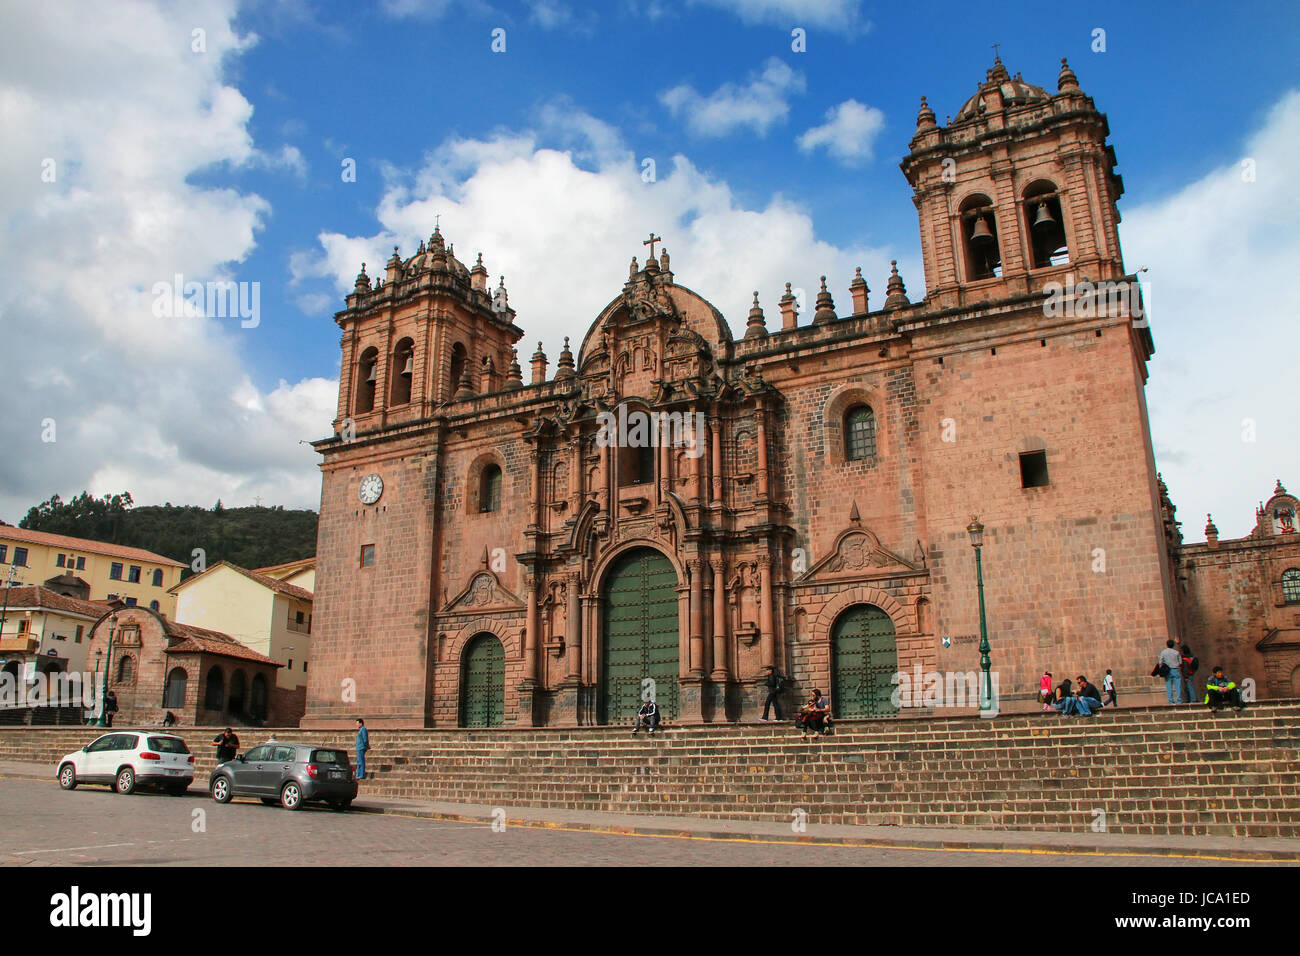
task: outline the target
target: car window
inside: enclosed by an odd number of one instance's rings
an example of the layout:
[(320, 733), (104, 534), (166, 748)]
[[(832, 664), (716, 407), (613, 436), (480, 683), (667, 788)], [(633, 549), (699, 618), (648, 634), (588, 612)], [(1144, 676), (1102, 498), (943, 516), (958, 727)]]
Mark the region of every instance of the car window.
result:
[(263, 745), (252, 749), (246, 755), (246, 760), (251, 762), (254, 761), (265, 761), (270, 759), (270, 755), (272, 751), (272, 747)]
[(295, 759), (295, 749), (291, 746), (278, 746), (274, 748), (273, 755), (270, 759), (275, 762), (293, 762)]
[(171, 737), (148, 737), (147, 744), (149, 749), (160, 753), (181, 754), (189, 754), (190, 752), (184, 741), (179, 738)]
[(349, 766), (347, 753), (339, 750), (330, 750), (320, 749), (313, 752), (311, 756), (310, 762), (318, 764), (328, 764), (344, 766)]
[(137, 748), (139, 739), (137, 735), (133, 734), (117, 734), (114, 743), (110, 749), (121, 751), (129, 751)]
[(105, 735), (92, 742), (87, 748), (87, 752), (91, 753), (104, 751), (110, 749), (117, 735)]

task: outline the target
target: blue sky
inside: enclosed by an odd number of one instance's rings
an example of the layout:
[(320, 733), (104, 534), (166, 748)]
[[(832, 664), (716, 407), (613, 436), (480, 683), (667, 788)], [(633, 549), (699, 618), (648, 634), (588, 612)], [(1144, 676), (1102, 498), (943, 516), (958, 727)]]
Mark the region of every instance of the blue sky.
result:
[[(739, 330), (755, 288), (772, 318), (784, 281), (811, 288), (823, 272), (842, 306), (854, 265), (861, 265), (879, 304), (892, 257), (916, 299), (923, 290), (914, 204), (899, 168), (923, 93), (942, 122), (975, 90), (999, 45), (1006, 68), (1053, 93), (1062, 55), (1107, 117), (1125, 184), (1123, 238), (1128, 267), (1150, 266), (1156, 353), (1149, 390), (1157, 452), (1192, 538), (1213, 509), (1224, 537), (1248, 532), (1253, 503), (1280, 477), (1300, 486), (1294, 427), (1278, 407), (1295, 396), (1282, 371), (1260, 373), (1242, 328), (1265, 339), (1292, 334), (1296, 309), (1285, 289), (1297, 241), (1293, 138), (1300, 126), (1295, 63), (1300, 5), (1133, 4), (878, 4), (845, 0), (655, 0), (645, 3), (469, 3), (429, 0), (350, 4), (204, 0), (188, 5), (141, 3), (131, 10), (87, 3), (0, 13), (0, 89), (14, 104), (7, 174), (24, 183), (46, 157), (59, 159), (59, 182), (3, 192), (10, 274), (0, 286), (0, 317), (37, 362), (22, 369), (29, 412), (0, 426), (0, 438), (31, 453), (0, 464), (0, 516), (12, 521), (48, 494), (131, 489), (139, 501), (250, 503), (253, 497), (315, 508), (320, 484), (310, 451), (296, 443), (328, 433), (340, 349), (332, 317), (363, 258), (375, 276), (396, 241), (408, 256), (438, 214), (462, 261), (481, 249), (493, 278), (504, 273), (529, 353), (539, 337), (554, 359), (564, 334), (579, 340), (601, 306), (616, 294), (648, 231), (664, 236), (679, 280), (714, 301)], [(260, 283), (261, 317), (256, 329), (213, 318), (161, 329), (143, 311), (151, 283), (180, 274)], [(1258, 152), (1258, 187), (1233, 193), (1233, 171)], [(33, 444), (46, 417), (59, 422), (60, 441)], [(77, 281), (51, 265), (82, 259)], [(341, 181), (340, 162), (355, 159), (356, 182)], [(792, 28), (806, 30), (806, 53), (792, 50)], [(1242, 441), (1242, 420), (1257, 422), (1257, 441)], [(656, 162), (656, 182), (639, 181), (646, 158)], [(505, 52), (491, 50), (495, 30), (504, 29)]]

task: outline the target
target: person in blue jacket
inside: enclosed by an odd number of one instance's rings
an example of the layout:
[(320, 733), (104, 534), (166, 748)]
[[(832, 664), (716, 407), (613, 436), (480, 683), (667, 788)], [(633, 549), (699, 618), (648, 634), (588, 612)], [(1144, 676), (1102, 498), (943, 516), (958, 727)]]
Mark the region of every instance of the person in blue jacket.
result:
[(357, 771), (356, 775), (358, 780), (365, 779), (365, 755), (369, 748), (368, 733), (362, 718), (356, 718), (357, 731), (355, 743), (357, 758)]

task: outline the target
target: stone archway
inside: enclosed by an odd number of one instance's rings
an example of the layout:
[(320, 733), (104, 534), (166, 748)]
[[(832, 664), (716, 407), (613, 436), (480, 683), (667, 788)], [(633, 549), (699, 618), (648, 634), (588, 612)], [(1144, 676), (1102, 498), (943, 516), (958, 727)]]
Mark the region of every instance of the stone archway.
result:
[(898, 658), (894, 624), (889, 614), (874, 604), (855, 604), (844, 611), (835, 619), (831, 643), (831, 712), (838, 718), (853, 718), (891, 716), (898, 712), (892, 700), (895, 685), (892, 678), (898, 671)]
[(623, 552), (609, 566), (603, 582), (602, 643), (599, 656), (597, 720), (600, 724), (632, 722), (643, 698), (652, 693), (664, 718), (673, 719), (680, 715), (680, 649), (678, 574), (669, 558), (654, 547), (638, 547)]

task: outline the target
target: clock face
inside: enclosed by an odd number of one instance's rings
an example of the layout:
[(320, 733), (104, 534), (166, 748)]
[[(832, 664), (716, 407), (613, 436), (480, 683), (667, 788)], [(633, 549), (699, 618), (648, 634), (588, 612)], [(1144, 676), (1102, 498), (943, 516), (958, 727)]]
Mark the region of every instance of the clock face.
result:
[(380, 476), (372, 473), (364, 477), (359, 486), (358, 495), (361, 502), (368, 505), (378, 501), (383, 491), (383, 482)]

